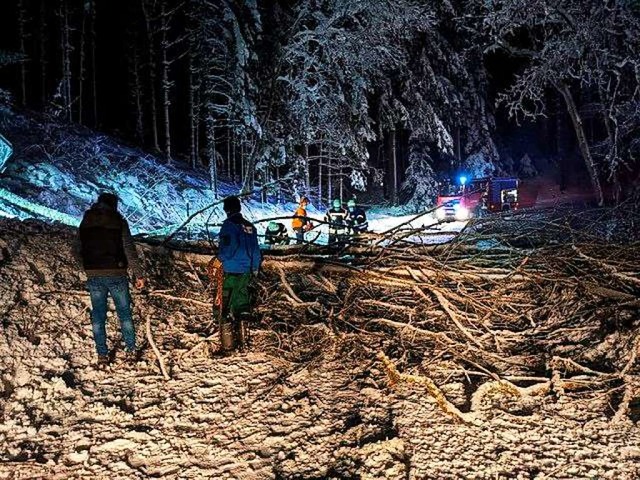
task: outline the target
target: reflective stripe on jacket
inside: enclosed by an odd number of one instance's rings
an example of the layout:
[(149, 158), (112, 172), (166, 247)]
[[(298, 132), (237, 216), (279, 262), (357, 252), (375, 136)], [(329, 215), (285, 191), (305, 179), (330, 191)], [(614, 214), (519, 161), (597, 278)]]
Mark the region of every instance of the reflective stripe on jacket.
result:
[(218, 257), (223, 265), (223, 269), (225, 273), (248, 273), (258, 271), (262, 259), (259, 247), (257, 232), (255, 226), (243, 218), (241, 214), (237, 213), (227, 218), (223, 223), (220, 232), (220, 243)]

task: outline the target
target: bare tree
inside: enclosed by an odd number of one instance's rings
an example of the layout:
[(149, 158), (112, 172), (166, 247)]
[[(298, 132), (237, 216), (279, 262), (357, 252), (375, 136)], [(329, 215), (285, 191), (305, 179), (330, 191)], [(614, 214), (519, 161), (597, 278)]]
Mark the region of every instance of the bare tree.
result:
[(46, 105), (47, 95), (47, 67), (48, 63), (47, 58), (47, 33), (46, 10), (46, 0), (40, 0), (39, 19), (39, 53), (40, 75), (40, 102), (42, 106)]
[(164, 131), (165, 143), (164, 153), (166, 162), (171, 164), (171, 144), (170, 105), (171, 107), (170, 92), (172, 84), (169, 78), (169, 71), (171, 63), (169, 60), (169, 54), (170, 42), (168, 37), (169, 33), (169, 22), (172, 12), (168, 12), (165, 0), (161, 0), (160, 13), (160, 42), (159, 42), (161, 58), (161, 68), (162, 74), (161, 81), (163, 112)]
[(94, 127), (97, 127), (98, 123), (98, 101), (97, 78), (97, 74), (96, 43), (97, 39), (96, 30), (96, 9), (95, 0), (87, 0), (86, 6), (89, 8), (90, 34), (91, 66), (92, 109)]
[(132, 103), (134, 107), (135, 125), (135, 133), (137, 141), (144, 146), (145, 135), (144, 134), (144, 119), (143, 96), (143, 88), (141, 76), (141, 65), (139, 47), (138, 36), (134, 31), (130, 33), (131, 43), (129, 62), (130, 94)]
[(71, 67), (73, 48), (71, 40), (72, 29), (70, 23), (70, 14), (67, 0), (60, 0), (58, 13), (60, 28), (61, 71), (62, 72), (61, 89), (61, 99), (63, 104), (64, 116), (67, 121), (72, 121), (72, 80), (73, 76)]
[(156, 72), (156, 46), (155, 34), (156, 22), (155, 13), (157, 6), (157, 0), (140, 0), (146, 29), (147, 43), (147, 64), (149, 87), (150, 124), (152, 135), (152, 146), (155, 152), (160, 152), (158, 128), (157, 99)]
[(23, 58), (20, 64), (20, 83), (21, 101), (22, 105), (26, 105), (27, 99), (27, 55), (25, 43), (28, 37), (25, 27), (27, 23), (27, 12), (26, 12), (24, 0), (18, 0), (17, 9), (18, 19), (17, 23), (19, 40), (19, 52)]
[(78, 123), (83, 123), (83, 112), (84, 104), (83, 100), (84, 94), (85, 69), (86, 47), (86, 30), (87, 16), (91, 14), (88, 10), (89, 5), (83, 1), (83, 6), (81, 12), (80, 48), (79, 54), (78, 77)]

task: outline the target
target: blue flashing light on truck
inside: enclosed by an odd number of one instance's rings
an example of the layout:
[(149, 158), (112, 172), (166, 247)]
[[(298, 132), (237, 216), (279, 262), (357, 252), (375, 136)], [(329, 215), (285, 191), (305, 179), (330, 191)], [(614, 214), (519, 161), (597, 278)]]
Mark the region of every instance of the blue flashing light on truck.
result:
[(464, 177), (464, 182), (461, 176), (459, 185), (448, 182), (441, 183), (436, 205), (437, 205), (436, 216), (441, 221), (462, 221), (467, 220), (472, 216), (480, 217), (488, 213), (501, 212), (519, 209), (518, 193), (519, 183), (518, 179), (514, 177), (505, 177), (470, 179)]

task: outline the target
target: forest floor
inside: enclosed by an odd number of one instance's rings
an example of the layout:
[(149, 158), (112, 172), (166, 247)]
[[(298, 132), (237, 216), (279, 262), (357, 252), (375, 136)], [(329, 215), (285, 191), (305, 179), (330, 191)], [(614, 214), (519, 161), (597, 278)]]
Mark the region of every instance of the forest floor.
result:
[[(134, 294), (138, 336), (145, 350), (138, 364), (125, 364), (118, 349), (114, 365), (97, 369), (83, 277), (70, 252), (73, 228), (0, 219), (0, 478), (73, 478), (366, 479), (640, 479), (640, 439), (637, 398), (638, 309), (620, 306), (637, 300), (637, 262), (614, 287), (605, 281), (614, 272), (598, 267), (560, 276), (530, 246), (507, 267), (482, 270), (475, 266), (505, 258), (504, 250), (491, 254), (495, 242), (487, 232), (476, 239), (473, 254), (427, 250), (414, 254), (399, 250), (386, 260), (375, 254), (364, 272), (359, 266), (302, 255), (266, 259), (259, 295), (260, 324), (253, 330), (253, 346), (249, 351), (226, 357), (219, 356), (205, 268), (207, 257), (138, 244), (149, 278), (149, 292)], [(500, 280), (489, 309), (500, 319), (515, 311), (512, 326), (479, 316), (485, 307), (480, 284)], [(144, 334), (147, 320), (171, 378), (165, 381)], [(111, 345), (120, 345), (116, 318), (111, 310), (108, 327)], [(429, 262), (445, 262), (455, 262), (428, 281)], [(456, 295), (466, 295), (477, 322), (469, 322)], [(592, 277), (601, 279), (594, 297), (578, 284)], [(421, 271), (393, 271), (407, 259)], [(535, 276), (536, 298), (523, 289), (529, 280)], [(555, 258), (567, 265), (563, 251), (555, 249)], [(454, 284), (439, 280), (456, 272)], [(518, 283), (519, 290), (508, 291), (508, 282)], [(463, 267), (474, 264), (472, 279)], [(543, 302), (559, 300), (552, 310)], [(411, 273), (421, 280), (413, 286)]]

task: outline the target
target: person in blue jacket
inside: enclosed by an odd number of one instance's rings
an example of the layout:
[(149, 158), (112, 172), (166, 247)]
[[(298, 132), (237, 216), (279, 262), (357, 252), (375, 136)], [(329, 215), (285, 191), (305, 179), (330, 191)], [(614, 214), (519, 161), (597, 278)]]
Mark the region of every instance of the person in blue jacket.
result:
[(252, 276), (257, 275), (259, 270), (262, 258), (259, 247), (257, 231), (254, 225), (242, 217), (240, 200), (235, 196), (231, 196), (224, 199), (223, 206), (227, 218), (222, 225), (219, 236), (219, 247), (218, 258), (222, 264), (224, 274), (220, 326), (221, 349), (225, 352), (245, 348), (248, 340), (248, 325), (251, 314), (251, 302), (249, 290), (249, 286)]

